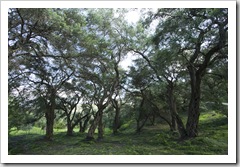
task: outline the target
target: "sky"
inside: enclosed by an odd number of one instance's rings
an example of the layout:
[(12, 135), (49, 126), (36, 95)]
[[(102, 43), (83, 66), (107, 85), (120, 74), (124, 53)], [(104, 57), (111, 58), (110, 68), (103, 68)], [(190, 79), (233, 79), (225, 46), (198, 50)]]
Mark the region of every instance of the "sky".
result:
[(137, 57), (137, 56), (132, 54), (132, 53), (129, 52), (126, 56), (127, 57), (123, 59), (125, 60), (123, 60), (119, 63), (121, 67), (125, 70), (129, 70), (129, 65), (130, 67), (133, 63), (133, 59), (134, 61)]

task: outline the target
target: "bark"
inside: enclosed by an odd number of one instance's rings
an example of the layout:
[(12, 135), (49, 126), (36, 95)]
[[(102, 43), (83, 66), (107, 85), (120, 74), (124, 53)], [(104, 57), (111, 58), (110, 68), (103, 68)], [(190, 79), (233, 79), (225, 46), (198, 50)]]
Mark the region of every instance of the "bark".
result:
[(50, 91), (51, 95), (50, 93), (50, 103), (47, 103), (48, 109), (45, 114), (46, 120), (46, 132), (45, 139), (48, 140), (52, 140), (53, 136), (54, 120), (55, 119), (54, 115), (54, 111), (56, 107), (55, 98), (56, 96), (55, 89), (52, 88)]
[(45, 139), (48, 140), (52, 140), (53, 136), (53, 132), (54, 120), (54, 111), (53, 109), (49, 109), (45, 114), (46, 120), (46, 132)]
[(93, 140), (94, 138), (94, 133), (96, 129), (100, 118), (99, 113), (100, 112), (99, 110), (96, 114), (92, 124), (91, 125), (88, 131), (87, 135), (86, 140)]
[(167, 79), (168, 84), (167, 89), (167, 93), (168, 103), (171, 115), (171, 131), (176, 131), (176, 116), (177, 112), (176, 105), (176, 101), (174, 95), (174, 86), (172, 81), (168, 80)]
[(65, 108), (65, 113), (67, 117), (67, 134), (65, 135), (70, 136), (74, 135), (73, 134), (73, 130), (74, 126), (72, 124), (72, 120), (74, 119), (71, 119), (71, 112), (68, 112), (67, 108), (66, 110)]
[(170, 112), (171, 112), (171, 130), (174, 131), (177, 129), (180, 135), (180, 139), (186, 139), (187, 137), (187, 133), (184, 125), (182, 120), (178, 114), (177, 112), (176, 101), (175, 97), (174, 96), (174, 86), (172, 81), (168, 80), (168, 85), (167, 89), (168, 93), (167, 94)]
[(138, 118), (137, 123), (137, 127), (136, 132), (139, 133), (140, 133), (141, 129), (140, 128), (140, 120)]
[(113, 126), (113, 133), (114, 135), (117, 134), (118, 130), (120, 127), (120, 117), (119, 119), (120, 113), (121, 100), (119, 97), (120, 101), (120, 105), (118, 102), (118, 100), (116, 100), (116, 98), (119, 94), (120, 84), (120, 77), (118, 67), (118, 63), (120, 62), (121, 54), (118, 55), (118, 60), (114, 65), (114, 69), (116, 73), (115, 84), (114, 89), (116, 90), (116, 94), (115, 98), (111, 100), (112, 104), (115, 109), (115, 114)]
[(176, 118), (174, 114), (171, 114), (171, 120), (172, 118), (171, 123), (171, 131), (176, 131)]
[(103, 112), (101, 111), (99, 115), (98, 129), (98, 139), (96, 140), (101, 141), (103, 138), (104, 130), (103, 121), (102, 123)]
[(84, 133), (87, 128), (87, 125), (91, 117), (92, 116), (87, 116), (87, 117), (84, 121), (80, 121), (79, 124), (79, 128), (80, 126), (79, 132)]
[(84, 120), (83, 127), (83, 131), (84, 133), (87, 128), (88, 123), (91, 117), (92, 116), (86, 116), (88, 117)]
[[(136, 132), (139, 133), (140, 133), (145, 124), (148, 119), (150, 114), (146, 115), (144, 112), (143, 106), (145, 101), (145, 99), (143, 96), (141, 103), (140, 102), (140, 106), (139, 109), (140, 107), (139, 111), (140, 109), (139, 113), (140, 112), (138, 117), (137, 120), (137, 127)], [(143, 120), (141, 124), (141, 120), (143, 119), (144, 116), (144, 120)]]
[(120, 113), (120, 110), (118, 109), (116, 109), (115, 118), (114, 119), (113, 130), (113, 134), (117, 134), (118, 132), (119, 127), (120, 127), (119, 123), (120, 121), (119, 117)]
[(169, 119), (168, 119), (163, 116), (165, 114), (161, 114), (161, 111), (155, 103), (148, 99), (147, 98), (148, 102), (149, 102), (156, 108), (156, 112), (155, 110), (154, 115), (160, 117), (162, 119), (169, 125), (170, 129), (172, 129), (172, 125), (170, 120), (169, 122)]
[(83, 121), (80, 121), (79, 124), (79, 132), (84, 133), (85, 131), (84, 127), (83, 126)]
[(67, 136), (73, 136), (73, 130), (70, 126), (70, 128), (68, 128), (67, 132)]
[(171, 119), (171, 131), (176, 131), (176, 113), (177, 115), (176, 104), (175, 99), (172, 99), (175, 97), (171, 97), (170, 104)]
[(97, 127), (98, 125), (99, 127), (99, 123), (102, 118), (101, 119), (103, 112), (103, 111), (105, 108), (106, 107), (102, 106), (100, 108), (99, 106), (98, 112), (96, 114), (92, 124), (91, 125), (88, 131), (88, 133), (86, 139), (87, 140), (93, 140), (94, 138), (94, 133)]
[(177, 124), (179, 135), (180, 133), (180, 139), (186, 139), (187, 137), (187, 133), (181, 118), (180, 118), (178, 114), (175, 115), (175, 116)]
[(113, 106), (115, 109), (115, 115), (113, 125), (113, 134), (117, 134), (118, 130), (120, 126), (119, 123), (120, 125), (120, 117), (119, 119), (120, 113), (120, 109), (117, 103), (117, 100), (113, 99)]
[(67, 124), (67, 136), (72, 136), (73, 134), (73, 127), (71, 121), (69, 120)]
[(188, 118), (186, 126), (187, 136), (190, 138), (196, 137), (198, 134), (198, 127), (200, 112), (199, 108), (200, 104), (200, 100), (201, 92), (200, 88), (201, 84), (201, 73), (200, 73), (193, 68), (195, 67), (189, 66), (189, 68), (188, 68), (191, 80), (191, 97), (189, 105), (188, 114)]

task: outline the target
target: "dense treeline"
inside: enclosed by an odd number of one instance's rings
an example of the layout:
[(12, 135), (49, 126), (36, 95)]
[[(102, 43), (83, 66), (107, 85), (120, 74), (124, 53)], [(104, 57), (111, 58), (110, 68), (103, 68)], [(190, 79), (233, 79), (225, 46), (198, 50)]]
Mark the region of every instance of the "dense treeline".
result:
[[(139, 22), (130, 23), (126, 17), (127, 13), (137, 9), (9, 9), (8, 18), (8, 70), (9, 102), (8, 106), (9, 124), (9, 132), (31, 125), (42, 127), (46, 132), (45, 136), (46, 140), (52, 140), (54, 127), (67, 127), (67, 135), (73, 135), (74, 128), (79, 127), (79, 132), (87, 132), (86, 140), (92, 140), (97, 129), (98, 140), (103, 140), (105, 127), (111, 128), (114, 135), (118, 134), (119, 128), (127, 128), (123, 126), (133, 121), (137, 132), (139, 134), (147, 123), (153, 125), (160, 122), (167, 124), (170, 131), (178, 131), (180, 139), (187, 139), (197, 137), (199, 129), (198, 127), (200, 112), (213, 109), (227, 115), (227, 111), (222, 104), (227, 103), (228, 40), (228, 9), (159, 9), (154, 11), (149, 9), (141, 10)], [(127, 68), (122, 67), (131, 56), (133, 60), (132, 65)]]

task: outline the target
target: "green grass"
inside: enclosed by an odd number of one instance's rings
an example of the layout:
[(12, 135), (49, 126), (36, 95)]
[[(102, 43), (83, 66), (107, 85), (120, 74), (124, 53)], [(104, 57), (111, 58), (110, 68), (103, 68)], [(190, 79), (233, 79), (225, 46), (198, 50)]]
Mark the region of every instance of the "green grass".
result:
[(40, 129), (35, 127), (29, 131), (19, 131), (16, 133), (12, 132), (9, 136), (9, 154), (24, 155), (224, 155), (228, 154), (228, 134), (227, 117), (214, 112), (207, 113), (203, 113), (200, 118), (199, 129), (200, 132), (198, 137), (184, 141), (178, 141), (178, 133), (170, 132), (168, 125), (159, 124), (155, 126), (146, 126), (140, 134), (133, 133), (133, 129), (131, 130), (127, 129), (122, 131), (117, 136), (113, 136), (110, 129), (105, 129), (105, 134), (104, 138), (101, 142), (95, 141), (84, 141), (86, 134), (81, 134), (76, 131), (72, 137), (66, 136), (66, 129), (55, 131), (53, 141), (49, 142), (43, 140), (44, 134)]

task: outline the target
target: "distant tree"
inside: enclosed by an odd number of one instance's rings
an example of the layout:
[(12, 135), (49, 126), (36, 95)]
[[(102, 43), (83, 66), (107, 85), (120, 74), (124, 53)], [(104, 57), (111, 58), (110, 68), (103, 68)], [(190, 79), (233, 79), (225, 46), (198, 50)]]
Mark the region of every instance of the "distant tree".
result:
[(66, 98), (62, 97), (58, 98), (60, 99), (60, 103), (59, 104), (58, 103), (56, 108), (63, 110), (66, 116), (67, 122), (67, 135), (72, 136), (73, 134), (73, 130), (75, 126), (79, 124), (80, 119), (74, 120), (77, 113), (77, 105), (78, 105), (81, 98), (79, 96), (75, 95), (75, 97), (68, 97)]
[(21, 106), (19, 102), (16, 98), (12, 97), (9, 97), (8, 108), (8, 131), (9, 133), (15, 129), (13, 128), (17, 128), (15, 130), (19, 129), (26, 121), (27, 114)]

